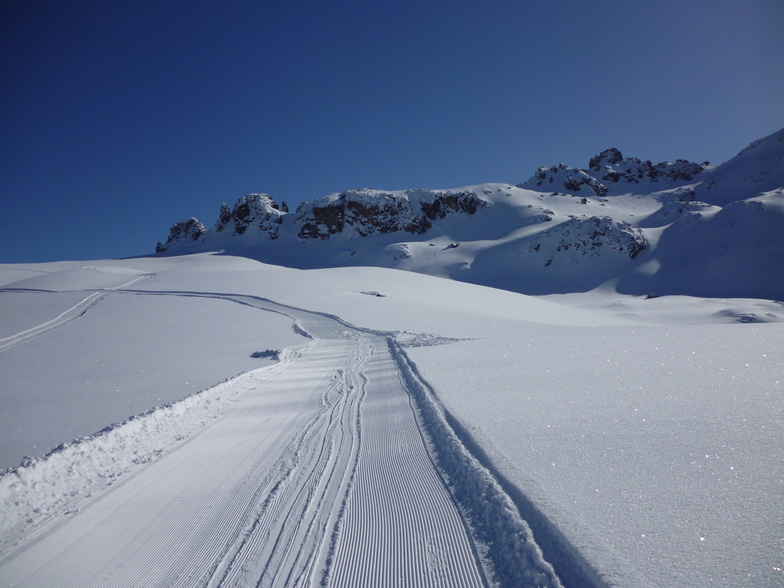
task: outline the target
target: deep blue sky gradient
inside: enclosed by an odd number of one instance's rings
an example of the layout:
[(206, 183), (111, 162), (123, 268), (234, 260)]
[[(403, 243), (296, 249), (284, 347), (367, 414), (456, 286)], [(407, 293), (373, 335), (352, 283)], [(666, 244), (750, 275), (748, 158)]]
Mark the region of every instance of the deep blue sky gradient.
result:
[(174, 222), (194, 215), (210, 227), (220, 206), (250, 192), (265, 192), (292, 205), (350, 188), (453, 188), (483, 182), (523, 182), (542, 164), (585, 166), (591, 156), (608, 147), (655, 162), (680, 158), (721, 163), (751, 142), (784, 126), (784, 4), (779, 0), (554, 1), (538, 4), (519, 1), (273, 2), (136, 0), (132, 2), (28, 0), (4, 4), (1, 14), (0, 145), (0, 263), (117, 257), (150, 254)]

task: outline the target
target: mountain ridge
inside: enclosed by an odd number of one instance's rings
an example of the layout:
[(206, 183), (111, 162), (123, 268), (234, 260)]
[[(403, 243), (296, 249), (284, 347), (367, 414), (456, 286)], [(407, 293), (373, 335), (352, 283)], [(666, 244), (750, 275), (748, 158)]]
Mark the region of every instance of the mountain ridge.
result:
[(655, 164), (625, 155), (613, 147), (591, 158), (586, 169), (561, 165), (540, 168), (529, 180), (518, 185), (490, 183), (447, 190), (420, 189), (388, 191), (365, 188), (336, 193), (300, 204), (294, 212), (265, 193), (242, 196), (232, 208), (222, 203), (217, 222), (210, 229), (193, 217), (172, 226), (168, 240), (155, 248), (159, 256), (218, 250), (288, 267), (309, 268), (360, 265), (400, 268), (530, 294), (585, 292), (609, 283), (621, 293), (652, 296), (670, 294), (716, 297), (745, 297), (784, 300), (784, 278), (780, 263), (784, 256), (784, 128), (749, 145), (728, 161), (717, 166), (680, 160)]

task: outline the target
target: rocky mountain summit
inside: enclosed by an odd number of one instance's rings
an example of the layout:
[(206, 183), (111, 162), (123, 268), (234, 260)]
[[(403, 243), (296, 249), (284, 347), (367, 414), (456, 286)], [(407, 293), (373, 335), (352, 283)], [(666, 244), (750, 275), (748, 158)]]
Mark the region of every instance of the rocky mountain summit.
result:
[(748, 146), (731, 160), (719, 166), (681, 160), (657, 163), (624, 156), (617, 148), (608, 149), (591, 158), (586, 169), (559, 164), (541, 168), (523, 184), (484, 184), (449, 190), (384, 191), (367, 188), (337, 193), (300, 204), (294, 212), (267, 194), (248, 194), (231, 206), (222, 203), (216, 223), (209, 229), (194, 217), (173, 225), (166, 243), (158, 243), (157, 254), (172, 255), (213, 250), (254, 258), (264, 262), (302, 268), (360, 265), (391, 267), (468, 281), (529, 294), (544, 294), (587, 291), (611, 281), (620, 292), (644, 295), (673, 294), (784, 299), (784, 167), (784, 133), (783, 129)]
[(239, 199), (231, 210), (225, 203), (221, 205), (219, 216), (214, 228), (215, 233), (219, 233), (229, 229), (232, 235), (239, 236), (245, 234), (248, 229), (265, 232), (271, 240), (277, 238), (283, 215), (288, 213), (288, 207), (285, 202), (279, 205), (268, 194), (250, 194)]
[[(331, 195), (301, 204), (293, 215), (294, 230), (299, 238), (325, 240), (339, 234), (355, 237), (364, 237), (376, 233), (384, 234), (403, 231), (415, 235), (423, 235), (433, 226), (433, 222), (454, 214), (474, 214), (479, 210), (491, 206), (489, 202), (479, 197), (473, 191), (427, 190), (413, 190), (402, 192), (385, 192), (367, 188)], [(219, 217), (213, 229), (214, 233), (221, 233), (227, 229), (235, 236), (243, 235), (249, 228), (257, 236), (264, 233), (271, 241), (279, 237), (284, 215), (290, 214), (285, 202), (280, 205), (267, 194), (250, 194), (239, 199), (231, 210), (225, 203), (221, 205)], [(168, 240), (157, 245), (157, 252), (161, 253), (182, 244), (190, 245), (189, 241), (198, 242), (208, 231), (197, 219), (192, 218), (172, 226)]]
[(550, 167), (539, 167), (538, 171), (526, 182), (519, 186), (534, 189), (542, 188), (546, 189), (555, 188), (572, 193), (587, 192), (599, 196), (603, 196), (609, 193), (618, 193), (629, 188), (629, 184), (654, 184), (642, 190), (661, 189), (661, 184), (671, 184), (688, 182), (711, 167), (708, 162), (699, 164), (680, 159), (673, 162), (664, 162), (653, 165), (650, 160), (642, 161), (637, 158), (625, 158), (616, 148), (610, 148), (591, 158), (587, 169), (570, 167), (562, 164)]

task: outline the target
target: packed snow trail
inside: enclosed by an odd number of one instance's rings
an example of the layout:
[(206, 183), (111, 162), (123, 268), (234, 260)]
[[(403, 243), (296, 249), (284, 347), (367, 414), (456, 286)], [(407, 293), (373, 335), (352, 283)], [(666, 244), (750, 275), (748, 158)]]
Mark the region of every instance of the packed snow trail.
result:
[[(129, 281), (117, 286), (100, 289), (93, 292), (79, 302), (56, 317), (17, 334), (0, 339), (0, 352), (30, 340), (51, 330), (62, 326), (81, 317), (101, 301), (110, 293), (138, 283), (148, 278), (151, 274), (144, 274), (133, 278)], [(26, 289), (10, 288), (0, 288), (0, 291), (7, 291), (11, 292), (18, 291), (23, 293)], [(100, 271), (95, 268), (82, 268), (89, 271)]]
[(330, 585), (350, 587), (359, 586), (474, 586), (481, 584), (471, 543), (466, 533), (460, 533), (463, 523), (443, 482), (431, 462), (412, 413), (407, 393), (400, 384), (399, 376), (384, 340), (378, 342), (380, 349), (369, 359), (366, 372), (368, 393), (362, 408), (363, 439), (355, 485), (347, 504), (344, 531), (338, 541)]
[(236, 405), (170, 453), (119, 482), (81, 508), (80, 512), (49, 524), (38, 537), (0, 561), (0, 584), (7, 586), (310, 586), (322, 584), (341, 586), (484, 586), (486, 581), (464, 521), (429, 456), (385, 338), (353, 328), (331, 317), (291, 309), (250, 297), (211, 295), (290, 315), (314, 339), (300, 356), (271, 375), (260, 374)]
[(53, 329), (64, 325), (83, 316), (89, 310), (106, 297), (109, 294), (105, 292), (95, 292), (90, 294), (73, 306), (63, 312), (55, 318), (19, 333), (0, 339), (0, 352), (4, 351), (32, 339)]

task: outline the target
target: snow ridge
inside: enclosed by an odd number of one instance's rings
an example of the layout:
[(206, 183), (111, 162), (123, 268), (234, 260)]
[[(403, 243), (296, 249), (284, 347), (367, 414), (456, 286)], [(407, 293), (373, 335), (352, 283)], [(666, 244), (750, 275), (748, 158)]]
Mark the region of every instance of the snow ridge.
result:
[[(0, 511), (4, 513), (0, 523), (0, 554), (16, 545), (22, 536), (28, 534), (31, 528), (40, 527), (57, 515), (79, 512), (79, 504), (96, 492), (128, 474), (140, 465), (153, 461), (224, 412), (235, 403), (252, 383), (265, 379), (269, 374), (279, 371), (280, 365), (276, 364), (241, 374), (176, 402), (166, 404), (106, 427), (93, 435), (60, 445), (42, 458), (26, 458), (21, 465), (8, 470), (0, 476)], [(283, 351), (281, 363), (291, 362), (295, 356), (290, 352)]]
[[(367, 188), (332, 194), (300, 205), (293, 214), (266, 194), (244, 196), (231, 210), (224, 204), (214, 229), (205, 231), (195, 218), (173, 226), (166, 244), (158, 244), (157, 253), (168, 255), (213, 251), (248, 257), (276, 265), (305, 269), (350, 266), (377, 266), (408, 270), (533, 295), (586, 292), (608, 283), (624, 294), (642, 296), (646, 294), (784, 299), (784, 279), (779, 267), (784, 248), (784, 228), (775, 201), (781, 201), (784, 184), (784, 129), (752, 144), (719, 167), (682, 160), (657, 163), (624, 156), (617, 148), (608, 149), (591, 158), (586, 168), (558, 165), (540, 168), (527, 182), (517, 185), (489, 183), (448, 190), (425, 189), (389, 191)], [(724, 227), (710, 220), (741, 202), (764, 197), (768, 203), (758, 216)], [(760, 252), (752, 260), (747, 244), (763, 232), (774, 235), (760, 244)], [(710, 280), (699, 273), (710, 270)]]

